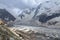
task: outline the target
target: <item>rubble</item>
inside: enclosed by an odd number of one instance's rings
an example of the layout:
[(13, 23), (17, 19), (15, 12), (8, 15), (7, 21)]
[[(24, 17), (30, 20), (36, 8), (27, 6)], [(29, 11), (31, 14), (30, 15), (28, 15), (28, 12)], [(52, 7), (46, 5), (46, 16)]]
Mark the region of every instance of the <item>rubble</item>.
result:
[[(60, 40), (60, 36), (59, 36), (60, 34), (57, 33), (58, 31), (55, 31), (53, 30), (51, 31), (51, 29), (48, 30), (47, 32), (47, 29), (44, 30), (44, 28), (40, 29), (39, 32), (38, 31), (32, 30), (31, 29), (23, 28), (23, 29), (10, 28), (10, 27), (8, 27), (6, 25), (0, 25), (0, 38), (1, 40)], [(43, 31), (42, 31), (43, 30)], [(54, 32), (53, 31), (54, 31)], [(60, 31), (59, 32), (60, 32)]]

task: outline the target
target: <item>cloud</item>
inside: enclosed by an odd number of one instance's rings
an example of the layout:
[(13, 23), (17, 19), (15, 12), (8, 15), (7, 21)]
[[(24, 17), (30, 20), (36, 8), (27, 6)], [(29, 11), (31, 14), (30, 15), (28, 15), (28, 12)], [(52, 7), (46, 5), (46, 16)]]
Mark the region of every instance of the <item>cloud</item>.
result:
[(34, 0), (0, 0), (0, 4), (1, 3), (10, 7), (14, 7), (12, 6), (20, 8), (31, 7), (35, 7), (36, 3), (36, 1)]
[(26, 8), (29, 7), (27, 8), (35, 7), (40, 3), (45, 1), (47, 0), (0, 0), (0, 4), (1, 3), (10, 7), (14, 7), (21, 8)]
[(44, 2), (49, 0), (35, 0), (38, 4)]
[(7, 6), (3, 4), (0, 4), (0, 8), (3, 9), (3, 8), (7, 8)]
[(36, 1), (34, 0), (28, 0), (28, 5), (34, 7), (37, 5)]
[(15, 16), (18, 16), (19, 15), (21, 10), (17, 8), (12, 9), (12, 12), (16, 14), (12, 14)]
[[(20, 9), (28, 8), (37, 7), (38, 4), (44, 1), (45, 0), (0, 0), (0, 8), (6, 8), (10, 13), (11, 11), (12, 15), (16, 16), (20, 13), (17, 12), (22, 11)], [(17, 13), (18, 13), (18, 14), (17, 15)]]

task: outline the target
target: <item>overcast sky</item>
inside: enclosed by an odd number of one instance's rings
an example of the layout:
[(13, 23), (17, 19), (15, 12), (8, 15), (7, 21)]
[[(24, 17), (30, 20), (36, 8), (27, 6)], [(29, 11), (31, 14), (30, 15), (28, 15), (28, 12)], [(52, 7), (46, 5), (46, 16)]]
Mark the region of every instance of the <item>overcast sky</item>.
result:
[[(0, 8), (5, 8), (10, 12), (11, 12), (12, 15), (17, 16), (19, 15), (18, 11), (22, 11), (19, 9), (29, 8), (33, 8), (38, 6), (38, 3), (39, 5), (42, 1), (43, 2), (48, 0), (0, 0)], [(11, 10), (9, 10), (10, 7)]]
[(20, 8), (31, 7), (29, 8), (34, 7), (35, 7), (40, 3), (45, 1), (47, 0), (0, 0), (0, 4), (7, 5), (9, 7), (15, 7)]

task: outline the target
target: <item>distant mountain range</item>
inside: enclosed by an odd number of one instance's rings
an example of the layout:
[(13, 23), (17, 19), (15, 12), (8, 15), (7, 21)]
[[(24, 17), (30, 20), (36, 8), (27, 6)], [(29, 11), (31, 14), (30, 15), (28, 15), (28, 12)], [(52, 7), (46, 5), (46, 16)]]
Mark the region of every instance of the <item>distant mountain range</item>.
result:
[[(37, 7), (34, 7), (34, 8), (26, 8), (22, 10), (16, 8), (15, 9), (12, 9), (10, 11), (8, 10), (9, 12), (11, 12), (11, 14), (13, 14), (14, 16), (18, 16), (16, 17), (15, 24), (22, 24), (22, 25), (33, 25), (33, 26), (40, 26), (41, 25), (41, 23), (46, 23), (53, 20), (52, 19), (56, 18), (56, 17), (60, 17), (60, 0), (57, 1), (56, 0), (49, 0), (49, 1), (45, 1), (46, 2), (40, 3), (40, 4), (39, 3)], [(19, 15), (16, 15), (16, 14), (19, 14)], [(12, 11), (12, 12), (11, 11)], [(15, 13), (15, 14), (14, 14)]]
[(19, 17), (20, 21), (19, 23), (21, 24), (28, 25), (36, 25), (34, 26), (39, 25), (40, 27), (40, 23), (46, 23), (52, 19), (53, 19), (60, 16), (60, 2), (56, 1), (48, 1), (41, 3), (35, 8), (28, 9), (30, 8), (26, 9), (24, 9), (20, 14), (18, 17)]
[[(34, 18), (42, 14), (47, 14), (49, 16), (53, 14), (54, 13), (59, 13), (60, 9), (60, 5), (56, 2), (58, 1), (55, 2), (51, 1), (47, 1), (43, 3), (40, 3), (36, 8), (28, 9), (23, 10), (20, 14), (19, 17), (21, 17), (22, 20), (25, 16), (26, 16), (30, 18), (32, 16), (34, 16), (31, 18)], [(30, 17), (28, 16), (29, 14), (30, 16)], [(31, 15), (31, 14), (32, 14), (33, 15)]]

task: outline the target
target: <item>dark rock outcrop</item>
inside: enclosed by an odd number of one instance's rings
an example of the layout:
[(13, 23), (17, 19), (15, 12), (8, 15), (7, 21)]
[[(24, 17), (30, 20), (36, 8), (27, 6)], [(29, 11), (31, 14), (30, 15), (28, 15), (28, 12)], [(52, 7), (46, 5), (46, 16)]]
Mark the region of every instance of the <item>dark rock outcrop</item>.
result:
[(7, 22), (10, 21), (14, 21), (16, 18), (12, 15), (5, 9), (0, 9), (0, 18)]

